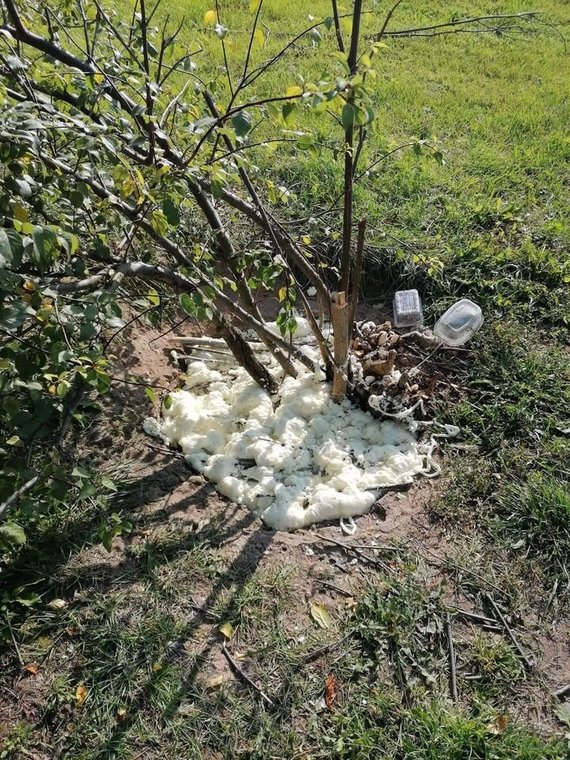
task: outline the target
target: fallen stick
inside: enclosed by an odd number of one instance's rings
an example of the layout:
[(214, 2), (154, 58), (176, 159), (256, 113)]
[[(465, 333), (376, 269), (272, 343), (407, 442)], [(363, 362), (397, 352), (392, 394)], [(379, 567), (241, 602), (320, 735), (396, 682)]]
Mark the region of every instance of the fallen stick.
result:
[(489, 593), (485, 593), (485, 598), (488, 600), (497, 616), (504, 628), (513, 645), (520, 655), (527, 669), (531, 671), (534, 667), (534, 663), (529, 658), (522, 648), (499, 608)]
[(338, 647), (346, 641), (352, 636), (352, 631), (343, 637), (339, 640), (323, 646), (311, 652), (306, 655), (301, 659), (301, 663), (304, 664), (313, 660), (319, 657), (323, 654), (325, 654), (329, 651)]
[(319, 586), (322, 586), (333, 590), (349, 597), (353, 597), (354, 595), (353, 591), (348, 590), (336, 585), (323, 580), (318, 580), (317, 582)]
[(457, 677), (456, 674), (456, 660), (450, 617), (448, 613), (446, 616), (446, 631), (448, 643), (450, 674), (450, 681), (451, 695), (454, 702), (458, 701)]
[(192, 601), (191, 600), (190, 606), (194, 611), (198, 612), (205, 617), (208, 617), (214, 621), (218, 622), (220, 620), (219, 616), (212, 612), (208, 609)]
[(258, 693), (261, 697), (269, 706), (274, 707), (274, 703), (252, 679), (242, 670), (227, 649), (225, 642), (222, 645), (222, 651), (234, 673), (239, 677)]
[(316, 534), (317, 539), (321, 541), (326, 541), (338, 546), (347, 551), (352, 551), (359, 557), (373, 566), (379, 567), (385, 571), (390, 572), (390, 568), (382, 561), (369, 556), (359, 549), (353, 546), (319, 534)]
[(566, 684), (566, 685), (560, 688), (553, 692), (553, 696), (561, 700), (570, 695), (570, 684)]
[(496, 619), (477, 614), (461, 608), (450, 608), (450, 612), (457, 615), (474, 621), (479, 623), (484, 626), (490, 626), (497, 627), (498, 623)]

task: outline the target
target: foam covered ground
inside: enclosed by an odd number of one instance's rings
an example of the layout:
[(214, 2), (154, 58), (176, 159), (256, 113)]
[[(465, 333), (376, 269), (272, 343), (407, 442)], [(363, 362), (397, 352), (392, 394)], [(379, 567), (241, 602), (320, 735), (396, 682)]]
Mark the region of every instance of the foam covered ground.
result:
[(339, 405), (330, 400), (330, 391), (321, 374), (301, 369), (297, 378), (285, 377), (277, 397), (268, 397), (241, 368), (225, 368), (219, 372), (210, 362), (196, 361), (188, 364), (186, 389), (171, 394), (172, 403), (159, 425), (160, 435), (172, 445), (180, 447), (191, 465), (215, 485), (219, 492), (252, 510), (269, 526), (281, 530), (294, 530), (321, 521), (361, 515), (370, 509), (382, 488), (409, 482), (424, 469), (424, 458), (415, 437), (401, 424), (379, 421), (346, 401)]

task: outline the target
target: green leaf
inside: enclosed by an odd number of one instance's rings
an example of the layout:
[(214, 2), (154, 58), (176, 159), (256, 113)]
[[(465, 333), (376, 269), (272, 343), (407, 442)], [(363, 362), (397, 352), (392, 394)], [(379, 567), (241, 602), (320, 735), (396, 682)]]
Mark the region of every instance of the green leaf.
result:
[(162, 210), (168, 222), (172, 226), (177, 227), (180, 223), (180, 214), (179, 209), (175, 203), (169, 198), (165, 198), (162, 204)]
[(73, 190), (69, 195), (69, 199), (74, 208), (78, 209), (82, 207), (84, 202), (84, 197), (81, 192), (77, 190)]
[(172, 400), (171, 396), (167, 394), (167, 395), (164, 396), (163, 400), (163, 404), (165, 409), (170, 409), (172, 405)]
[(145, 386), (145, 393), (151, 402), (151, 403), (155, 403), (157, 398), (155, 392), (153, 388), (149, 386)]
[(303, 135), (298, 139), (297, 143), (297, 147), (301, 150), (310, 150), (314, 147), (314, 143), (313, 138), (309, 135)]
[(182, 309), (190, 316), (195, 316), (195, 305), (190, 295), (186, 293), (182, 293), (179, 298), (179, 302)]
[(343, 107), (341, 117), (342, 126), (343, 126), (345, 130), (352, 126), (354, 122), (355, 118), (355, 109), (353, 105), (346, 103)]
[(252, 126), (252, 119), (249, 113), (245, 111), (239, 111), (231, 120), (232, 125), (235, 132), (238, 137), (244, 137), (251, 130)]
[(26, 535), (23, 529), (17, 524), (13, 522), (8, 522), (0, 525), (0, 543), (10, 546), (16, 546), (26, 544)]
[(282, 106), (282, 117), (284, 121), (287, 126), (291, 126), (293, 124), (293, 120), (292, 116), (296, 108), (296, 103), (293, 101), (287, 102)]
[(118, 489), (113, 480), (106, 476), (102, 476), (101, 479), (101, 483), (104, 487), (113, 492), (117, 492)]

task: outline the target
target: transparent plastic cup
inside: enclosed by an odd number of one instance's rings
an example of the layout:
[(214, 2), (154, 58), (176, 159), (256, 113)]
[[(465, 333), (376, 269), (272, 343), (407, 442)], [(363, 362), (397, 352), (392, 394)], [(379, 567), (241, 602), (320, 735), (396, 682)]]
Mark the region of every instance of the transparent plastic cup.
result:
[(480, 328), (483, 323), (483, 316), (480, 307), (469, 299), (462, 299), (449, 308), (439, 319), (434, 328), (434, 334), (440, 341), (450, 346), (460, 346), (467, 342)]
[(423, 321), (423, 315), (420, 297), (416, 289), (397, 291), (394, 296), (393, 304), (394, 326), (398, 328), (408, 328), (420, 325)]

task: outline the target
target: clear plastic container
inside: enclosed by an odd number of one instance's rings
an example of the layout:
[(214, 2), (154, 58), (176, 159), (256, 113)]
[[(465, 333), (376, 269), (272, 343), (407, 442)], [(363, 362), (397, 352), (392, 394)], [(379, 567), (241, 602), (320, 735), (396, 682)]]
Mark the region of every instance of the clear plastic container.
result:
[(460, 346), (467, 342), (479, 329), (483, 323), (483, 316), (480, 307), (469, 299), (462, 299), (449, 308), (439, 319), (434, 328), (434, 333), (437, 338), (444, 343), (450, 346)]
[(423, 315), (420, 297), (416, 289), (396, 291), (393, 302), (394, 326), (398, 328), (407, 328), (419, 325), (423, 322)]

